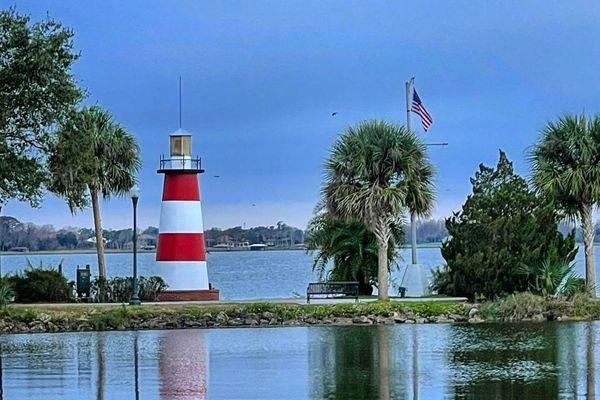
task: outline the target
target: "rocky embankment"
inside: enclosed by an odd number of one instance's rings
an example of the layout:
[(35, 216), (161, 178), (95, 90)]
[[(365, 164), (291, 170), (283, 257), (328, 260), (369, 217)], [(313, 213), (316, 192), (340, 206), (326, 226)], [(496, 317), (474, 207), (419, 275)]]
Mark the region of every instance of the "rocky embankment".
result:
[(0, 333), (30, 333), (117, 330), (150, 330), (200, 328), (260, 327), (322, 325), (414, 324), (423, 323), (470, 323), (482, 322), (476, 307), (467, 308), (462, 304), (453, 304), (446, 307), (437, 307), (441, 310), (448, 308), (448, 312), (436, 312), (428, 307), (422, 307), (417, 310), (398, 307), (394, 310), (380, 310), (376, 307), (358, 306), (345, 307), (329, 306), (260, 306), (252, 305), (220, 310), (205, 310), (201, 307), (163, 310), (156, 311), (124, 307), (114, 307), (109, 310), (96, 309), (64, 312), (56, 312), (46, 309), (39, 311), (34, 307), (21, 310), (10, 310), (0, 317)]
[(577, 298), (571, 301), (552, 300), (529, 294), (517, 294), (496, 301), (480, 304), (471, 304), (452, 302), (397, 302), (324, 305), (301, 305), (262, 303), (213, 306), (174, 306), (148, 305), (132, 307), (126, 306), (108, 306), (88, 305), (72, 307), (50, 306), (10, 307), (0, 314), (0, 333), (25, 333), (124, 330), (149, 330), (200, 328), (263, 327), (326, 325), (418, 324), (431, 323), (464, 323), (533, 321), (537, 322), (600, 319), (600, 302), (595, 299)]

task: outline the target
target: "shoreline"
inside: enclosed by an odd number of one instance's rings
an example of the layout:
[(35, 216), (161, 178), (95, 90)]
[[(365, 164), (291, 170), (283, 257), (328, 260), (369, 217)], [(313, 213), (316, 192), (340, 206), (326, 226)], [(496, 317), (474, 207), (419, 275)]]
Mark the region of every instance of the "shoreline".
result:
[[(0, 252), (0, 256), (8, 256), (49, 255), (54, 255), (87, 254), (96, 254), (96, 249), (74, 249), (72, 250), (46, 250), (22, 252), (14, 251), (4, 251)], [(261, 252), (284, 251), (307, 251), (306, 249), (300, 248), (268, 248), (258, 251), (253, 251), (249, 249), (233, 248), (235, 249), (226, 249), (210, 247), (207, 247), (207, 252), (224, 253), (251, 252), (261, 253)], [(442, 243), (437, 242), (435, 243), (421, 243), (417, 245), (417, 248), (427, 249), (430, 248), (441, 248)], [(132, 254), (132, 250), (125, 250), (105, 249), (105, 254)], [(137, 254), (144, 253), (156, 253), (156, 250), (145, 250), (139, 249)], [(410, 244), (404, 244), (399, 247), (402, 249), (409, 249), (411, 248)], [(600, 243), (595, 243), (593, 247), (600, 247)], [(577, 246), (583, 246), (583, 243), (577, 242)]]
[[(17, 251), (4, 251), (0, 252), (0, 256), (12, 256), (17, 255), (21, 256), (34, 255), (59, 255), (63, 254), (67, 255), (72, 254), (96, 254), (96, 249), (59, 249), (57, 250), (45, 250), (21, 252)], [(305, 248), (265, 248), (264, 250), (256, 251), (248, 249), (236, 248), (228, 249), (209, 247), (205, 248), (209, 253), (213, 252), (218, 253), (253, 252), (260, 253), (260, 252), (283, 251), (307, 251)], [(132, 254), (132, 250), (127, 250), (105, 249), (105, 254)], [(441, 243), (424, 243), (422, 244), (418, 244), (418, 248), (437, 248), (441, 247)], [(138, 249), (138, 254), (143, 253), (156, 253), (156, 250), (146, 250)], [(402, 245), (401, 248), (410, 248), (410, 245)]]
[(255, 327), (321, 326), (346, 326), (351, 325), (453, 323), (466, 324), (565, 321), (600, 320), (600, 300), (576, 298), (571, 301), (543, 298), (526, 293), (522, 293), (489, 303), (471, 303), (459, 301), (401, 301), (325, 304), (301, 304), (258, 302), (252, 303), (184, 304), (151, 303), (138, 306), (131, 306), (124, 304), (79, 304), (75, 307), (69, 304), (12, 304), (0, 313), (0, 334), (77, 332), (84, 331), (160, 330), (171, 329), (213, 329)]

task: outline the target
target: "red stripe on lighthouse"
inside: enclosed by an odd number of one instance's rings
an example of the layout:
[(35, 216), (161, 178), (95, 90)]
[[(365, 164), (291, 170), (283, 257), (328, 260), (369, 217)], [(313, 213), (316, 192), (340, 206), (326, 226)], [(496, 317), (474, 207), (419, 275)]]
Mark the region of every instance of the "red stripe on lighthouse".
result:
[(195, 173), (166, 173), (165, 175), (162, 201), (177, 200), (183, 200), (196, 201), (200, 200), (199, 186), (197, 176)]
[(158, 237), (158, 247), (156, 261), (205, 261), (206, 257), (204, 235), (203, 233), (160, 233)]

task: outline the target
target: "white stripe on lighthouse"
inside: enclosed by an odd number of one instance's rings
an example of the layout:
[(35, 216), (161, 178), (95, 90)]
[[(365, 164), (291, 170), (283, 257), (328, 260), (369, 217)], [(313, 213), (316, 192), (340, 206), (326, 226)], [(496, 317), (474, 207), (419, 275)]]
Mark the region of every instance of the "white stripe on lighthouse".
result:
[(156, 268), (158, 275), (162, 277), (169, 286), (166, 290), (208, 290), (209, 286), (206, 261), (162, 261), (156, 263)]
[(180, 201), (162, 201), (159, 228), (160, 233), (203, 233), (203, 225), (201, 205), (201, 201)]

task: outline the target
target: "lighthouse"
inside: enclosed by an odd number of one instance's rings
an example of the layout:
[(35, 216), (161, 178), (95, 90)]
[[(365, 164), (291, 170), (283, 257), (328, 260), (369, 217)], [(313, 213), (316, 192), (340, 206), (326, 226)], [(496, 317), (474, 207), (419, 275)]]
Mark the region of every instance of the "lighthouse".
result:
[(211, 288), (208, 277), (200, 192), (198, 175), (204, 172), (199, 157), (192, 158), (192, 135), (180, 128), (170, 136), (170, 154), (168, 158), (161, 156), (158, 173), (164, 175), (157, 251), (156, 256), (157, 274), (162, 277), (169, 286), (167, 290), (160, 295), (160, 301), (218, 300), (219, 292)]

